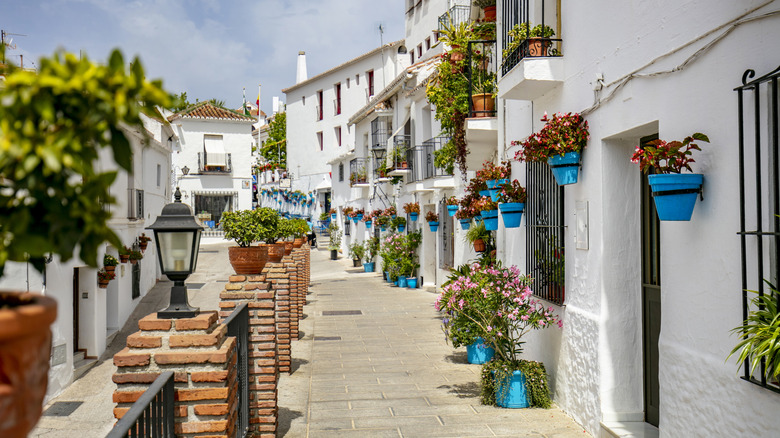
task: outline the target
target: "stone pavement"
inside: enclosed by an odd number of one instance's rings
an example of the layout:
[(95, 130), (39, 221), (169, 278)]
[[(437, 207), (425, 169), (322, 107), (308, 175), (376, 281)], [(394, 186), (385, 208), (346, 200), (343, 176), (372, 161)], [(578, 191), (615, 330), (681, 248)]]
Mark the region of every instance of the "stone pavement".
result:
[(589, 437), (585, 430), (558, 409), (503, 409), (480, 405), (479, 384), (480, 365), (467, 365), (465, 348), (454, 349), (445, 342), (438, 315), (433, 306), (436, 295), (433, 291), (401, 289), (383, 283), (380, 274), (364, 273), (362, 268), (351, 268), (351, 260), (329, 261), (329, 251), (313, 250), (312, 255), (312, 286), (301, 324), (302, 339), (292, 343), (293, 371), (291, 375), (282, 375), (279, 385), (279, 436), (296, 437), (482, 437), (502, 436), (523, 437)]

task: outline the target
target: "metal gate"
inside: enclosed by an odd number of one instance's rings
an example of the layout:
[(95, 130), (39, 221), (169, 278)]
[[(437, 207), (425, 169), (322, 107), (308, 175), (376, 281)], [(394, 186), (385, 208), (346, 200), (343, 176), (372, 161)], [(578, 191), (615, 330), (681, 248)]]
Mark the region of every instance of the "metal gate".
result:
[(227, 335), (236, 337), (237, 359), (238, 388), (237, 399), (237, 406), (238, 416), (236, 426), (236, 438), (243, 438), (248, 434), (249, 418), (248, 373), (248, 344), (249, 322), (248, 303), (241, 303), (231, 314), (225, 321), (227, 328)]

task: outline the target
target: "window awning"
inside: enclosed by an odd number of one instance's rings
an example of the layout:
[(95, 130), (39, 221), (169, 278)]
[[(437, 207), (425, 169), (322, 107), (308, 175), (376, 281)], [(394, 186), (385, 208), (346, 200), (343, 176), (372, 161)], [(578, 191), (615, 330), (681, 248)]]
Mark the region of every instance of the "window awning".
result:
[(205, 163), (206, 166), (226, 166), (227, 164), (226, 155), (223, 143), (223, 139), (221, 135), (204, 135)]
[(215, 190), (193, 190), (192, 193), (193, 195), (206, 196), (237, 196), (237, 191)]

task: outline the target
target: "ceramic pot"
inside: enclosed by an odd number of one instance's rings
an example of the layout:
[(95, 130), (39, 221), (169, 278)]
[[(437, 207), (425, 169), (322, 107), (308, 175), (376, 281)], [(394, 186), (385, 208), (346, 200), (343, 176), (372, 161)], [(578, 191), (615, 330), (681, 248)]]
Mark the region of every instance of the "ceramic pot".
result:
[(268, 260), (268, 248), (264, 245), (254, 246), (244, 247), (232, 246), (228, 248), (228, 253), (230, 262), (236, 274), (243, 275), (256, 275), (261, 273)]

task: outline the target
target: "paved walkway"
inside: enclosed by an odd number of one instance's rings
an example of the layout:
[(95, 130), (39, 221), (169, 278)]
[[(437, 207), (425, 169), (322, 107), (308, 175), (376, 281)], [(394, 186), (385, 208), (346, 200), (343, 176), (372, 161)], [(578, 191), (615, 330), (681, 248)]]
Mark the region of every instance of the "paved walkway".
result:
[(280, 422), (278, 435), (292, 437), (470, 437), (510, 436), (515, 437), (588, 437), (582, 428), (558, 409), (502, 409), (480, 405), (479, 382), (480, 365), (467, 365), (465, 348), (455, 349), (446, 344), (437, 312), (432, 308), (436, 295), (432, 291), (401, 289), (387, 286), (378, 274), (364, 274), (362, 268), (351, 268), (351, 260), (329, 261), (329, 252), (314, 250), (312, 254), (312, 287), (300, 326), (304, 338), (292, 344), (293, 374), (281, 376), (279, 391)]

